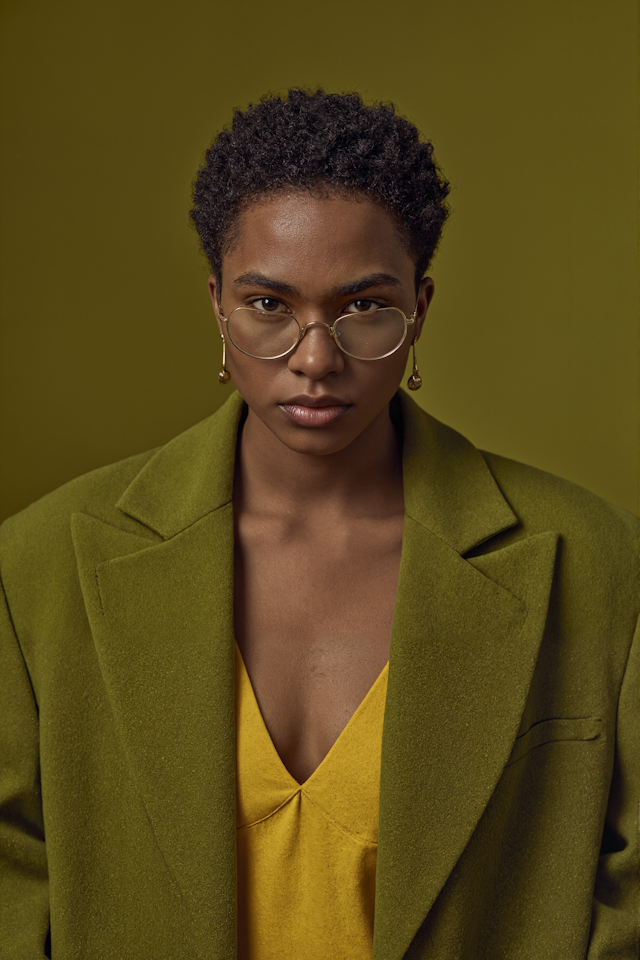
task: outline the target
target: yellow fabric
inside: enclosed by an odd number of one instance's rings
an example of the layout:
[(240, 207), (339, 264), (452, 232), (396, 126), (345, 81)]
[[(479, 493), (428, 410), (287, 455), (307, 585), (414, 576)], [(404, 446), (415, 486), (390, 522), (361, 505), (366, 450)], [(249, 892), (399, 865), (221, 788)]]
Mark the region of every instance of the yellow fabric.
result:
[(302, 786), (292, 777), (281, 761), (263, 721), (241, 654), (236, 646), (238, 928), (238, 955), (241, 960), (328, 960), (372, 960), (381, 744), (388, 671), (387, 664), (320, 765)]

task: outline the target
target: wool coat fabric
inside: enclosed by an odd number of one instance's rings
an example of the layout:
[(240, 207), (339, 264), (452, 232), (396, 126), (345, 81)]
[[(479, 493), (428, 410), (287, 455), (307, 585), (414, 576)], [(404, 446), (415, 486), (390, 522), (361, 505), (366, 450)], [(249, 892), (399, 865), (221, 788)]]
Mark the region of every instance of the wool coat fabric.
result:
[[(638, 646), (638, 528), (635, 518), (570, 482), (477, 449), (458, 433), (430, 417), (401, 391), (392, 403), (402, 432), (406, 518), (392, 639), (382, 749), (373, 960), (637, 960), (640, 901), (638, 838), (639, 651)], [(3, 581), (0, 682), (0, 957), (4, 960), (206, 960), (232, 960), (236, 954), (236, 832), (233, 607), (233, 469), (242, 400), (235, 393), (218, 412), (160, 449), (81, 476), (2, 525), (0, 565)]]

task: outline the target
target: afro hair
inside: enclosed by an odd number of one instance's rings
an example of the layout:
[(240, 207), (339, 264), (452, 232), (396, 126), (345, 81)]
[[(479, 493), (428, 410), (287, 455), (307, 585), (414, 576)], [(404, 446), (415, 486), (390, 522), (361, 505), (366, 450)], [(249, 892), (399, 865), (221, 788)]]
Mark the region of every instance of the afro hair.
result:
[(401, 233), (416, 266), (416, 285), (428, 267), (437, 248), (449, 210), (446, 200), (450, 187), (434, 159), (432, 142), (421, 140), (416, 126), (397, 114), (393, 103), (364, 104), (358, 93), (337, 94), (293, 88), (286, 97), (266, 96), (243, 112), (236, 109), (231, 125), (216, 136), (193, 183), (191, 219), (199, 235), (200, 245), (219, 284), (221, 277), (222, 254), (232, 245), (236, 220), (247, 205), (279, 191), (312, 190), (325, 186), (333, 190), (371, 198), (395, 214)]

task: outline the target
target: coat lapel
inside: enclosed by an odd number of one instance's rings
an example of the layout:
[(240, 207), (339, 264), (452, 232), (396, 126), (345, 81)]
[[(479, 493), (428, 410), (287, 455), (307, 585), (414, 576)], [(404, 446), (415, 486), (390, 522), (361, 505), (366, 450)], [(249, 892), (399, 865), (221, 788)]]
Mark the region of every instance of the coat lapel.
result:
[(545, 623), (557, 538), (553, 532), (518, 541), (511, 546), (468, 561), (461, 554), (517, 522), (496, 486), (482, 457), (466, 440), (416, 411), (407, 411), (403, 400), (405, 431), (404, 455), (406, 520), (394, 626), (383, 736), (374, 943), (374, 960), (398, 960), (403, 956), (463, 850), (487, 804), (509, 756), (517, 732)]
[(145, 524), (138, 537), (84, 514), (75, 515), (73, 522), (74, 541), (84, 598), (100, 666), (118, 730), (157, 843), (192, 919), (202, 957), (226, 959), (235, 955), (235, 754), (233, 614), (233, 517), (231, 499), (235, 438), (241, 406), (237, 395), (218, 416), (176, 439), (149, 462), (118, 503), (122, 510)]

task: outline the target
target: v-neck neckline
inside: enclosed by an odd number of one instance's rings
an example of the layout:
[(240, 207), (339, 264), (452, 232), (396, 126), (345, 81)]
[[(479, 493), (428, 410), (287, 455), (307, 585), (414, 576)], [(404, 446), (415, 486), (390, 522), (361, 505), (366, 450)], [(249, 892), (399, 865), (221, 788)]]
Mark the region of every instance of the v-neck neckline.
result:
[(259, 720), (261, 729), (271, 748), (272, 754), (283, 774), (291, 783), (292, 791), (305, 790), (317, 776), (322, 769), (327, 766), (332, 755), (337, 751), (338, 745), (344, 738), (355, 724), (377, 689), (386, 677), (389, 669), (389, 662), (388, 660), (328, 751), (313, 772), (301, 783), (290, 773), (283, 761), (273, 741), (261, 712), (252, 682), (237, 642), (234, 638), (236, 660), (246, 680), (252, 701)]

